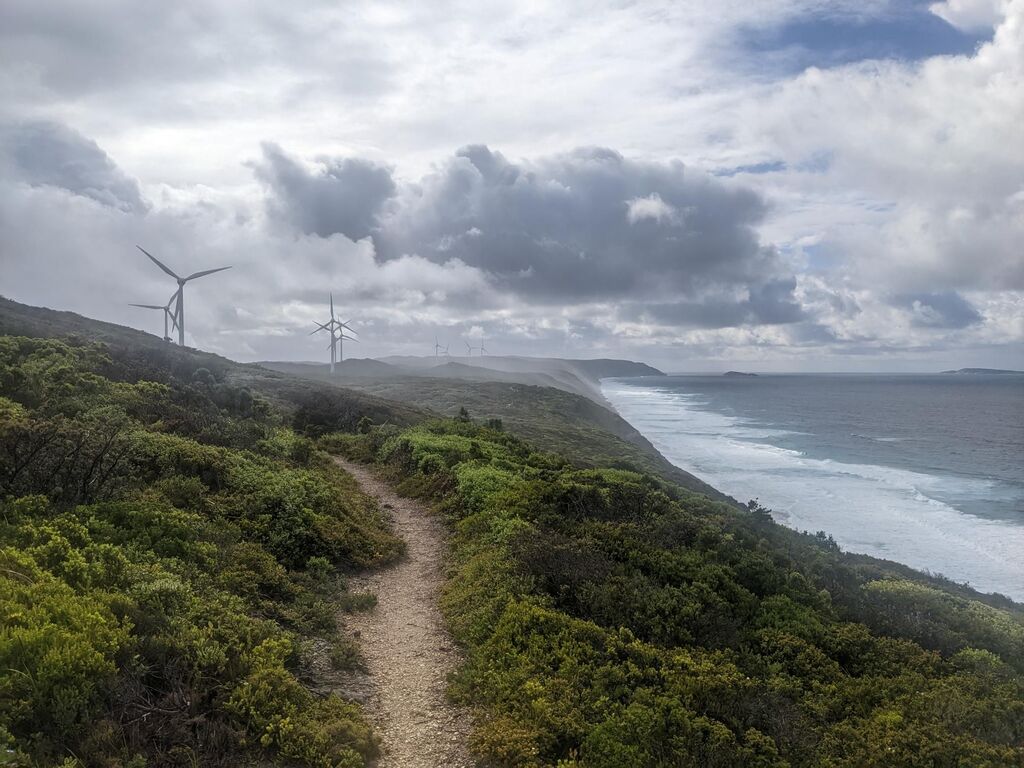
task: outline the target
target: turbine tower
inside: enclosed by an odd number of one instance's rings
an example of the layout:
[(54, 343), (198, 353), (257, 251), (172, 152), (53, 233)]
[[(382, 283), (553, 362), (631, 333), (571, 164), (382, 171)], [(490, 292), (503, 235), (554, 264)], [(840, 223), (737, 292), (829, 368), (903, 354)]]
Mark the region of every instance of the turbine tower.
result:
[(176, 294), (172, 294), (166, 305), (130, 304), (130, 306), (159, 310), (162, 310), (164, 315), (164, 333), (163, 338), (165, 342), (173, 342), (168, 331), (177, 329), (177, 320), (174, 313), (171, 311), (170, 307), (175, 298)]
[(175, 308), (173, 312), (174, 323), (178, 331), (179, 345), (184, 346), (184, 315), (183, 290), (186, 283), (191, 280), (231, 268), (230, 266), (200, 271), (183, 278), (179, 276), (155, 257), (140, 246), (135, 246), (167, 274), (177, 280), (178, 288), (172, 298), (175, 302)]
[(335, 318), (333, 299), (333, 294), (330, 293), (330, 320), (326, 323), (316, 323), (317, 327), (310, 335), (323, 331), (329, 331), (331, 338), (329, 348), (331, 352), (330, 374), (334, 375), (336, 362), (343, 359), (343, 341), (348, 340), (357, 342), (360, 340), (345, 334), (345, 330), (356, 333), (348, 324), (348, 321), (341, 321)]

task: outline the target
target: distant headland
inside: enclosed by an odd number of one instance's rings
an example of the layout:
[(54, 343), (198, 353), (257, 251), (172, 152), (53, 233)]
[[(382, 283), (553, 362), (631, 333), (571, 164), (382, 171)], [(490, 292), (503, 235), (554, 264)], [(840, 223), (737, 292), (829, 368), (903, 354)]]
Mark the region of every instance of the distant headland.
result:
[(725, 377), (756, 377), (759, 375), (755, 373), (746, 372), (734, 371), (728, 371), (721, 375)]
[(979, 368), (962, 368), (955, 370), (950, 370), (942, 371), (943, 374), (1010, 374), (1023, 375), (1024, 371), (1005, 369)]

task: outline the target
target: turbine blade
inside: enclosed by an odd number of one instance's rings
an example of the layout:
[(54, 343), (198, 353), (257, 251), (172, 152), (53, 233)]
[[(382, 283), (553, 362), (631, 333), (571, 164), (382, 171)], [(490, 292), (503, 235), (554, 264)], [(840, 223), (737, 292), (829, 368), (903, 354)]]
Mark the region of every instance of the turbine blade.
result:
[(200, 271), (192, 274), (185, 278), (184, 279), (186, 282), (197, 278), (218, 272), (226, 270), (231, 268), (231, 266), (226, 266), (228, 267), (224, 267), (207, 270)]
[(158, 309), (164, 309), (164, 307), (159, 305), (139, 304), (135, 304), (133, 303), (128, 305), (130, 306), (143, 308)]
[(345, 335), (343, 335), (338, 338), (345, 340), (353, 341), (359, 344), (359, 340), (355, 338)]
[(167, 274), (173, 277), (177, 280), (180, 279), (173, 271), (151, 254), (140, 246), (135, 246), (142, 252)]
[(313, 335), (321, 331), (329, 330), (328, 326), (325, 324), (318, 323), (314, 321), (319, 327), (310, 333), (309, 335)]
[(353, 333), (359, 333), (353, 329), (344, 322), (341, 322), (337, 324), (339, 325), (339, 326), (348, 330)]
[(333, 298), (333, 294), (332, 291), (329, 295), (330, 299), (330, 311), (332, 322), (334, 319), (334, 309)]

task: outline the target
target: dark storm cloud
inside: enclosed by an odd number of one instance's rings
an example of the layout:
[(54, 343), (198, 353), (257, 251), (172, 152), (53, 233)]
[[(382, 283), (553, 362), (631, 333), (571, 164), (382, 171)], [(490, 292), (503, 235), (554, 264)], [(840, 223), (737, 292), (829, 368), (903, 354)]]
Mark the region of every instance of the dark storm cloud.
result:
[(611, 150), (592, 147), (529, 162), (514, 163), (484, 146), (468, 146), (419, 182), (396, 189), (388, 170), (356, 159), (324, 161), (320, 172), (310, 173), (275, 146), (268, 146), (256, 173), (268, 185), (268, 206), (302, 232), (328, 236), (339, 231), (352, 238), (372, 234), (378, 258), (384, 263), (412, 253), (441, 265), (456, 260), (484, 272), (493, 286), (534, 304), (568, 305), (591, 301), (644, 299), (653, 303), (648, 319), (714, 328), (747, 323), (791, 323), (804, 317), (793, 297), (794, 284), (775, 251), (761, 246), (754, 230), (767, 208), (757, 194), (686, 169), (681, 163), (648, 163), (629, 160)]
[(149, 209), (136, 181), (122, 172), (113, 161), (95, 142), (58, 123), (38, 121), (0, 126), (0, 155), (13, 178), (35, 186), (47, 185), (61, 188), (126, 212), (140, 212)]
[(982, 322), (982, 316), (968, 301), (955, 291), (938, 293), (903, 294), (895, 298), (894, 305), (908, 309), (912, 314), (912, 323), (919, 327), (961, 329)]
[(300, 232), (325, 237), (340, 233), (354, 241), (368, 236), (376, 228), (378, 212), (385, 201), (394, 195), (396, 188), (389, 169), (361, 159), (324, 160), (319, 170), (311, 172), (289, 157), (276, 144), (263, 144), (263, 160), (255, 166), (256, 175), (269, 189), (268, 207), (273, 215), (287, 222)]
[(796, 285), (794, 278), (767, 282), (752, 289), (746, 296), (707, 295), (698, 300), (667, 302), (635, 303), (623, 308), (623, 314), (631, 319), (662, 325), (681, 327), (714, 328), (733, 327), (743, 325), (772, 325), (796, 323), (805, 319), (806, 313), (793, 296)]

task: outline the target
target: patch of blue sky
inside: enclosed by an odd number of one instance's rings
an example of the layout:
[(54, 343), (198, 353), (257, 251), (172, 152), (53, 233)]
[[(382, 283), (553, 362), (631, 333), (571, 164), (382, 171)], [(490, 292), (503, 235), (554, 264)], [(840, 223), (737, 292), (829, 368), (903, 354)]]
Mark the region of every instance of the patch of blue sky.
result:
[(957, 29), (928, 10), (928, 2), (905, 2), (895, 4), (876, 16), (844, 14), (820, 14), (791, 19), (779, 25), (745, 28), (739, 32), (739, 44), (746, 57), (760, 69), (768, 66), (778, 73), (800, 71), (812, 66), (826, 68), (870, 59), (890, 59), (914, 61), (938, 55), (970, 54), (989, 37)]
[(825, 245), (819, 244), (808, 244), (801, 247), (801, 252), (806, 261), (808, 271), (815, 272), (822, 272), (830, 270), (840, 264), (842, 260), (839, 255), (832, 249)]
[(712, 175), (723, 177), (731, 177), (743, 174), (764, 174), (782, 172), (787, 170), (787, 164), (783, 161), (777, 160), (737, 166), (729, 168), (719, 168), (712, 171)]

